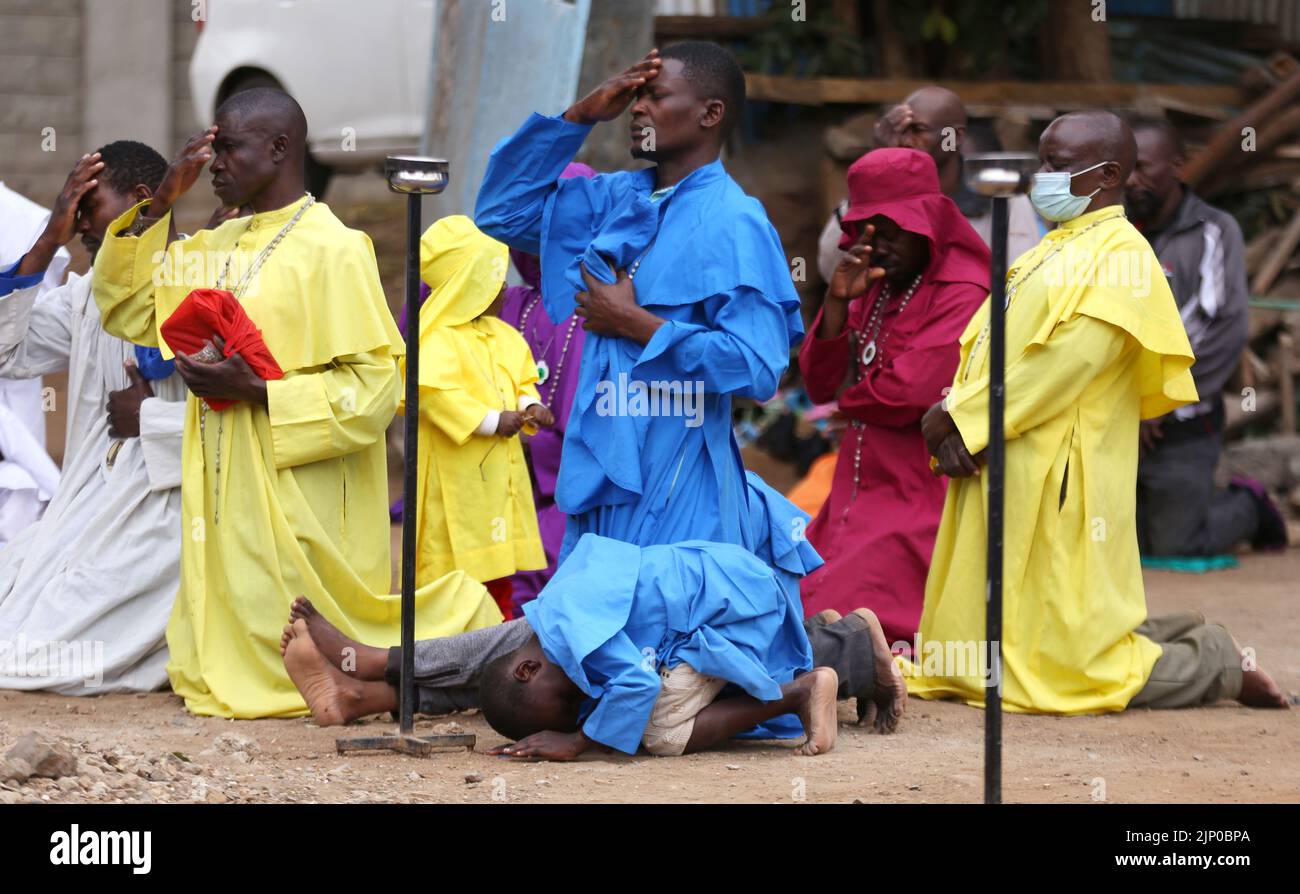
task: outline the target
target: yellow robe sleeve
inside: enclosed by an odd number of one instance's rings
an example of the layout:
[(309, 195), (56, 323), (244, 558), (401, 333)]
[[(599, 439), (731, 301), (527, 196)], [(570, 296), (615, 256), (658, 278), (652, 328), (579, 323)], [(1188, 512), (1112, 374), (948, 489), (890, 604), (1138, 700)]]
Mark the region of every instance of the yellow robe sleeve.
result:
[(400, 377), (396, 360), (387, 348), (341, 357), (321, 371), (292, 373), (280, 380), (267, 381), (267, 399), (276, 468), (283, 469), (357, 452), (381, 440), (396, 411), (399, 399)]
[(489, 412), (494, 411), (500, 412), (502, 408), (489, 406), (473, 396), (467, 390), (452, 388), (420, 388), (421, 412), (425, 418), (439, 429), (458, 445), (464, 445), (475, 435), (477, 429)]
[[(1031, 345), (1006, 367), (1005, 438), (1011, 440), (1059, 415), (1071, 406), (1100, 371), (1118, 359), (1131, 340), (1125, 331), (1104, 321), (1085, 315), (1078, 315), (1059, 326), (1045, 343)], [(948, 410), (970, 454), (976, 454), (988, 447), (989, 380), (986, 376), (954, 387), (947, 397)]]
[(131, 224), (147, 204), (147, 200), (131, 208), (109, 225), (93, 266), (92, 292), (101, 314), (104, 329), (112, 335), (143, 346), (158, 346), (160, 342), (157, 334), (154, 275), (166, 253), (171, 210), (139, 236), (116, 235)]

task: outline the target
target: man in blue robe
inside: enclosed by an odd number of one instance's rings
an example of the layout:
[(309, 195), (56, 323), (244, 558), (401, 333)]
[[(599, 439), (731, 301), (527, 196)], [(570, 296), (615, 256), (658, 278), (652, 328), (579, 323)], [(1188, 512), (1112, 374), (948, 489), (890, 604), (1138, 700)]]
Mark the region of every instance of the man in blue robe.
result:
[[(733, 57), (716, 43), (686, 42), (650, 54), (554, 118), (535, 114), (493, 151), (478, 197), (474, 221), (488, 235), (541, 258), (543, 304), (554, 321), (578, 313), (586, 330), (577, 394), (565, 438), (556, 495), (557, 506), (569, 516), (561, 563), (586, 532), (641, 545), (703, 540), (751, 546), (744, 470), (731, 427), (731, 397), (771, 398), (788, 365), (790, 347), (803, 337), (798, 300), (779, 238), (757, 200), (745, 194), (724, 170), (718, 154), (744, 103), (744, 77)], [(657, 162), (651, 169), (561, 180), (561, 174), (596, 123), (616, 119), (630, 104), (632, 156)]]
[[(601, 653), (595, 658), (607, 672), (616, 660), (625, 629), (646, 640), (636, 660), (670, 671), (683, 662), (688, 682), (695, 682), (689, 650), (668, 644), (671, 637), (681, 640), (691, 617), (680, 606), (716, 607), (739, 594), (740, 600), (726, 612), (707, 619), (710, 632), (701, 642), (738, 637), (740, 654), (756, 655), (777, 687), (793, 681), (786, 671), (815, 665), (835, 671), (838, 699), (856, 697), (860, 724), (880, 733), (893, 732), (905, 708), (907, 695), (878, 620), (864, 608), (841, 619), (819, 616), (803, 622), (798, 580), (822, 562), (802, 535), (808, 516), (750, 472), (747, 481), (753, 553), (737, 545), (697, 542), (641, 548), (608, 538), (586, 535), (564, 567), (560, 583), (549, 582), (536, 601), (551, 603), (542, 617), (552, 632), (567, 624)], [(296, 600), (281, 644), (286, 666), (320, 725), (345, 723), (362, 716), (397, 709), (402, 650), (371, 647), (342, 635), (305, 599)], [(415, 643), (416, 713), (439, 715), (482, 706), (481, 687), (488, 666), (526, 646), (536, 653), (544, 647), (528, 616), (477, 631)], [(724, 711), (749, 711), (726, 727), (713, 726), (709, 741), (721, 741), (723, 731), (742, 738), (803, 738), (804, 728), (791, 701), (755, 706), (753, 697), (738, 701)], [(748, 663), (749, 675), (719, 674), (719, 680), (732, 686), (709, 689), (678, 687), (675, 691), (698, 700), (697, 708), (745, 694), (773, 695), (772, 685), (754, 685), (754, 661)], [(679, 728), (675, 742), (660, 734), (651, 744), (663, 754), (669, 745), (685, 747), (691, 735)], [(664, 616), (663, 604), (679, 607), (670, 615), (673, 634), (653, 628)], [(647, 724), (632, 713), (623, 724)], [(578, 705), (589, 695), (569, 691)], [(644, 691), (633, 707), (643, 707)], [(652, 679), (636, 673), (643, 684)]]
[[(830, 667), (812, 668), (812, 654), (797, 601), (792, 604), (774, 571), (742, 546), (699, 541), (643, 547), (586, 534), (537, 599), (525, 605), (524, 614), (535, 635), (516, 649), (485, 666), (479, 688), (484, 717), (496, 731), (517, 741), (492, 751), (518, 758), (572, 760), (596, 743), (633, 755), (642, 744), (653, 754), (674, 755), (710, 748), (756, 725), (788, 713), (798, 714), (808, 738), (798, 751), (811, 756), (831, 750), (836, 738), (837, 675)], [(728, 683), (744, 692), (729, 698), (717, 697)]]

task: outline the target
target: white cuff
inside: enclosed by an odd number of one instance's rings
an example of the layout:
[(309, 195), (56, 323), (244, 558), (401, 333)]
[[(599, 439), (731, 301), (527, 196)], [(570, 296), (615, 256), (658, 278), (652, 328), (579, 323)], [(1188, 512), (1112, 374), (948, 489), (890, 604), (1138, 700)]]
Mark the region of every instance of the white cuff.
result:
[(522, 394), (519, 398), (517, 411), (522, 412), (529, 406), (542, 403), (541, 401), (527, 394)]
[(141, 447), (151, 491), (156, 492), (172, 489), (181, 486), (182, 470), (182, 445), (184, 424), (187, 406), (185, 401), (169, 401), (154, 397), (145, 399), (141, 404), (139, 418)]
[(28, 337), (31, 315), (42, 284), (38, 283), (32, 286), (15, 290), (4, 296), (0, 296), (0, 345), (8, 346), (21, 345)]
[(500, 411), (490, 410), (485, 416), (477, 428), (476, 433), (480, 435), (489, 436), (496, 433), (500, 418)]

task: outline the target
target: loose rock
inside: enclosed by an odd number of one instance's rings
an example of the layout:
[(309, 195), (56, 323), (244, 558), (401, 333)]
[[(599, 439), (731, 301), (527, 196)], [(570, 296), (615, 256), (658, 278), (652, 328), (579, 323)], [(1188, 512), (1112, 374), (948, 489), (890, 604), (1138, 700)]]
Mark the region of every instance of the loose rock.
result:
[(24, 761), (30, 769), (29, 776), (57, 779), (64, 776), (73, 776), (77, 774), (77, 759), (66, 746), (61, 743), (45, 739), (33, 730), (23, 736), (6, 754), (6, 766), (11, 762)]

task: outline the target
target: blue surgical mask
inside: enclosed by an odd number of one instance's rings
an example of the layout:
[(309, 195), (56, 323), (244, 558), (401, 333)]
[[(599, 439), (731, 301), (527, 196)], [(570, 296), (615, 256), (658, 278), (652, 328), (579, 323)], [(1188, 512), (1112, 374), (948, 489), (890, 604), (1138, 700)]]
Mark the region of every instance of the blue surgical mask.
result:
[(1070, 185), (1073, 178), (1101, 167), (1110, 162), (1102, 162), (1076, 173), (1064, 172), (1040, 172), (1034, 174), (1029, 196), (1034, 207), (1041, 216), (1049, 221), (1062, 222), (1072, 220), (1083, 213), (1100, 188), (1086, 196), (1077, 196), (1072, 193)]

